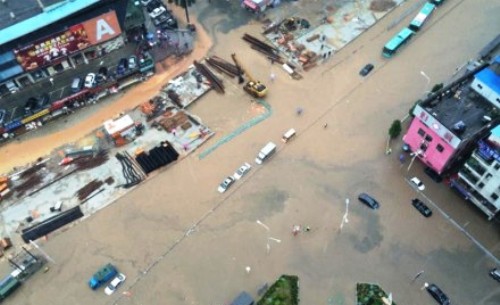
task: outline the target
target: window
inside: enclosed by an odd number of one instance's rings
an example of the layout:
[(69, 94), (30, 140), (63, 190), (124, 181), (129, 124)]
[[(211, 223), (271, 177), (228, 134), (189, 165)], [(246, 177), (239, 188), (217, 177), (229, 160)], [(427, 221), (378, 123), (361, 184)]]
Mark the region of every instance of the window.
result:
[(484, 183), (482, 182), (478, 184), (478, 188), (481, 189), (484, 187)]
[(494, 165), (494, 169), (497, 170), (500, 168), (500, 163), (498, 163)]
[(418, 133), (420, 136), (424, 137), (425, 135), (425, 131), (423, 129), (419, 128)]
[(426, 152), (427, 148), (428, 148), (427, 143), (426, 145), (425, 143), (421, 145), (420, 148), (423, 152)]
[(430, 142), (434, 139), (429, 135), (426, 135), (425, 137), (425, 141)]
[(479, 89), (482, 89), (483, 88), (482, 85), (478, 84), (477, 85)]
[(442, 145), (438, 144), (436, 147), (436, 150), (439, 152), (443, 152), (444, 151), (444, 147)]
[(497, 194), (496, 193), (492, 193), (490, 197), (494, 200), (497, 200), (499, 198)]

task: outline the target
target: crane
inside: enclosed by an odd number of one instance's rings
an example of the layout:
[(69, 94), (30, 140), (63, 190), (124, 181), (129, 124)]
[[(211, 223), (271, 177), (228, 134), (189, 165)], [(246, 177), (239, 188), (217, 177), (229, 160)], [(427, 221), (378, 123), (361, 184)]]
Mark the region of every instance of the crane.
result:
[(253, 96), (258, 98), (262, 98), (266, 96), (267, 92), (267, 87), (259, 81), (254, 80), (253, 78), (248, 71), (249, 70), (244, 69), (238, 60), (235, 53), (231, 54), (232, 59), (234, 62), (240, 73), (239, 78), (239, 82), (242, 83), (243, 81), (241, 75), (245, 73), (249, 81), (244, 85), (243, 89), (248, 93)]

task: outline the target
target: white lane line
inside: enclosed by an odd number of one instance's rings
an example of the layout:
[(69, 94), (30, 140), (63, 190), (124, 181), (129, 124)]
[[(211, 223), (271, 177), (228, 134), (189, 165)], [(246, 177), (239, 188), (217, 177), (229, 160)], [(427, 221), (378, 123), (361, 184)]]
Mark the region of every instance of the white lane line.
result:
[(444, 216), (444, 218), (448, 220), (459, 230), (468, 238), (481, 250), (494, 261), (496, 265), (500, 265), (500, 260), (495, 256), (463, 227), (461, 226), (443, 210), (427, 196), (423, 193), (414, 188), (412, 183), (406, 178), (404, 178), (407, 183), (415, 190), (420, 194), (437, 210)]

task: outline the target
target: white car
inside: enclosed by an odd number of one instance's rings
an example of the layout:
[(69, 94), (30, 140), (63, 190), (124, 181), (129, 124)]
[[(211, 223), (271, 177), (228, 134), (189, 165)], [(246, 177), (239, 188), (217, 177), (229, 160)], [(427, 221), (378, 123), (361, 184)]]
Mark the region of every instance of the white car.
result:
[(152, 19), (154, 19), (166, 12), (166, 8), (163, 6), (161, 6), (156, 8), (150, 13), (149, 14)]
[(235, 179), (233, 177), (229, 176), (219, 185), (218, 190), (219, 193), (224, 193), (235, 181)]
[(250, 171), (251, 167), (252, 166), (248, 163), (244, 163), (233, 175), (234, 179), (238, 180), (240, 179), (246, 174)]
[(85, 77), (84, 86), (86, 88), (92, 88), (94, 86), (95, 82), (96, 74), (94, 73), (90, 73)]
[(425, 190), (425, 185), (416, 177), (414, 177), (410, 180), (413, 185), (414, 185), (421, 191)]
[(118, 275), (108, 284), (104, 290), (104, 291), (106, 295), (110, 295), (114, 293), (121, 284), (125, 281), (126, 277), (124, 274), (120, 273), (118, 273)]

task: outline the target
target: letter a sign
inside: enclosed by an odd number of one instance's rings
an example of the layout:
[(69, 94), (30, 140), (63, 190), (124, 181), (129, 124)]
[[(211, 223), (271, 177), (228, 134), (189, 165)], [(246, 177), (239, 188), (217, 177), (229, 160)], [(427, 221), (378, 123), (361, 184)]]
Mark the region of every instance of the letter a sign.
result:
[(121, 30), (114, 10), (94, 18), (82, 23), (88, 36), (90, 43), (94, 45), (101, 43), (116, 37), (121, 34)]
[(102, 41), (105, 35), (114, 36), (115, 32), (111, 26), (103, 19), (98, 19), (96, 23), (96, 37), (97, 41)]

